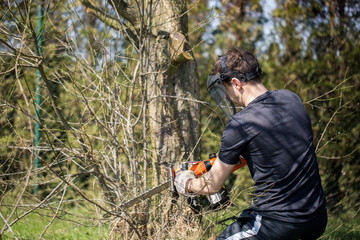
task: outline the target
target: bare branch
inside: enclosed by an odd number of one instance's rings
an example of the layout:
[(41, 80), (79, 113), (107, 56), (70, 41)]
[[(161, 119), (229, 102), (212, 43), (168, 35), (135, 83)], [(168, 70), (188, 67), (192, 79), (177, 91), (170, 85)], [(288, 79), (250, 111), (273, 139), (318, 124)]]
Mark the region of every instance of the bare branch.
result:
[[(125, 33), (129, 38), (134, 40), (137, 41), (138, 39), (136, 35), (133, 30), (132, 30), (128, 27), (126, 23), (121, 22), (120, 18), (118, 17), (111, 16), (105, 12), (105, 11), (98, 7), (97, 8), (95, 3), (90, 1), (91, 0), (80, 0), (81, 3), (87, 8), (87, 12), (92, 14), (107, 25), (107, 26)], [(136, 26), (136, 12), (134, 15), (134, 11), (133, 8), (130, 8), (129, 5), (122, 1), (118, 1), (119, 5), (119, 9), (115, 8), (117, 10), (117, 14), (118, 14), (125, 19), (134, 26)], [(111, 0), (109, 0), (110, 4), (114, 2)]]
[(17, 236), (16, 236), (8, 222), (4, 217), (0, 211), (0, 216), (4, 222), (7, 227), (8, 227), (10, 231), (13, 235), (16, 240), (18, 239)]
[(107, 0), (116, 10), (118, 14), (122, 16), (123, 18), (127, 20), (134, 26), (135, 26), (138, 24), (139, 18), (139, 11), (136, 10), (134, 6), (130, 6), (129, 4), (122, 0), (119, 0), (115, 2), (112, 0)]
[(59, 212), (60, 206), (62, 205), (64, 198), (66, 192), (67, 186), (65, 186), (63, 192), (62, 196), (57, 208), (55, 213), (53, 217), (49, 223), (47, 225), (41, 234), (40, 233), (39, 240), (43, 239), (42, 238), (42, 237), (53, 222), (57, 216)]
[(336, 110), (332, 115), (326, 125), (324, 130), (323, 131), (319, 140), (316, 147), (315, 152), (318, 152), (320, 144), (322, 141), (326, 132), (327, 132), (327, 130), (330, 124), (339, 111), (342, 109), (352, 101), (348, 101), (350, 102), (347, 102), (339, 106)]

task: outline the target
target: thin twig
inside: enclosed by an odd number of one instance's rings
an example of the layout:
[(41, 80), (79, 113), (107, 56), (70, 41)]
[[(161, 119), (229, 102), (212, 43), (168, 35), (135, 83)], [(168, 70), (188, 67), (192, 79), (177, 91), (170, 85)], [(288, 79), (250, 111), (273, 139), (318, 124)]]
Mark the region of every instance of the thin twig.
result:
[(42, 237), (53, 222), (57, 216), (61, 205), (62, 205), (64, 197), (66, 192), (67, 186), (64, 186), (64, 188), (63, 193), (57, 208), (55, 213), (53, 217), (49, 223), (47, 225), (41, 234), (40, 233), (39, 240), (43, 239), (42, 238)]
[(325, 133), (326, 133), (329, 126), (332, 121), (338, 112), (344, 107), (350, 103), (350, 102), (351, 101), (347, 102), (339, 106), (336, 110), (332, 115), (328, 122), (327, 123), (324, 129), (318, 142), (316, 147), (315, 152), (318, 152), (319, 147), (321, 142), (324, 137)]
[[(0, 216), (5, 223), (8, 228), (13, 235), (16, 240), (18, 239), (14, 232), (13, 231), (7, 220), (5, 219), (1, 212), (0, 211)], [(3, 235), (1, 234), (0, 234), (1, 237)]]

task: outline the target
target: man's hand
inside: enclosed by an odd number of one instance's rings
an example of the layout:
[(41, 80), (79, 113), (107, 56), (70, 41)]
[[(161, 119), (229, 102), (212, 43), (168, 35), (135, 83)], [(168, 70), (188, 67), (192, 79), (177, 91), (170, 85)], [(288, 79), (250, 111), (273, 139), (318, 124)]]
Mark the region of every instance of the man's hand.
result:
[(186, 196), (190, 196), (192, 197), (197, 195), (195, 194), (186, 192), (186, 185), (188, 181), (188, 180), (197, 178), (196, 177), (196, 175), (193, 171), (189, 170), (184, 170), (186, 171), (181, 170), (176, 173), (175, 182), (174, 180), (175, 186), (176, 188), (179, 193), (182, 194)]

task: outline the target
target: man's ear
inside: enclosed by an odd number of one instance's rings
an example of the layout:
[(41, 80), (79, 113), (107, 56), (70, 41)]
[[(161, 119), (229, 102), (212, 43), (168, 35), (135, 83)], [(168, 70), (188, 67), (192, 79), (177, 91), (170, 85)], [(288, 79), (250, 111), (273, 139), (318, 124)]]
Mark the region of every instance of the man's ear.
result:
[(232, 81), (232, 85), (233, 83), (235, 87), (240, 90), (241, 89), (243, 85), (241, 81), (240, 80), (236, 78), (232, 78), (231, 83)]

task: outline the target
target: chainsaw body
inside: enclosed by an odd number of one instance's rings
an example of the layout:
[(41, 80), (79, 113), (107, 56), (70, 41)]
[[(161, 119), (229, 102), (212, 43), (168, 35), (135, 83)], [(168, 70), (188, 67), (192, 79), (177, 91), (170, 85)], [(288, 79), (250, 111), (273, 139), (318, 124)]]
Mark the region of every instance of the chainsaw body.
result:
[[(190, 170), (194, 172), (197, 178), (209, 171), (217, 158), (215, 153), (209, 155), (209, 159), (203, 161), (193, 162), (183, 162), (179, 169), (175, 170), (171, 164), (170, 166), (170, 171), (171, 191), (177, 191), (174, 184), (174, 180), (178, 171), (183, 170)], [(230, 199), (227, 191), (225, 187), (221, 187), (217, 193), (211, 195), (207, 195), (206, 197), (209, 207), (213, 210), (218, 210), (228, 205)], [(199, 210), (201, 206), (198, 196), (194, 197), (188, 197), (187, 202), (194, 210)], [(234, 171), (246, 165), (245, 159), (241, 158), (241, 163), (237, 164), (232, 171)]]

